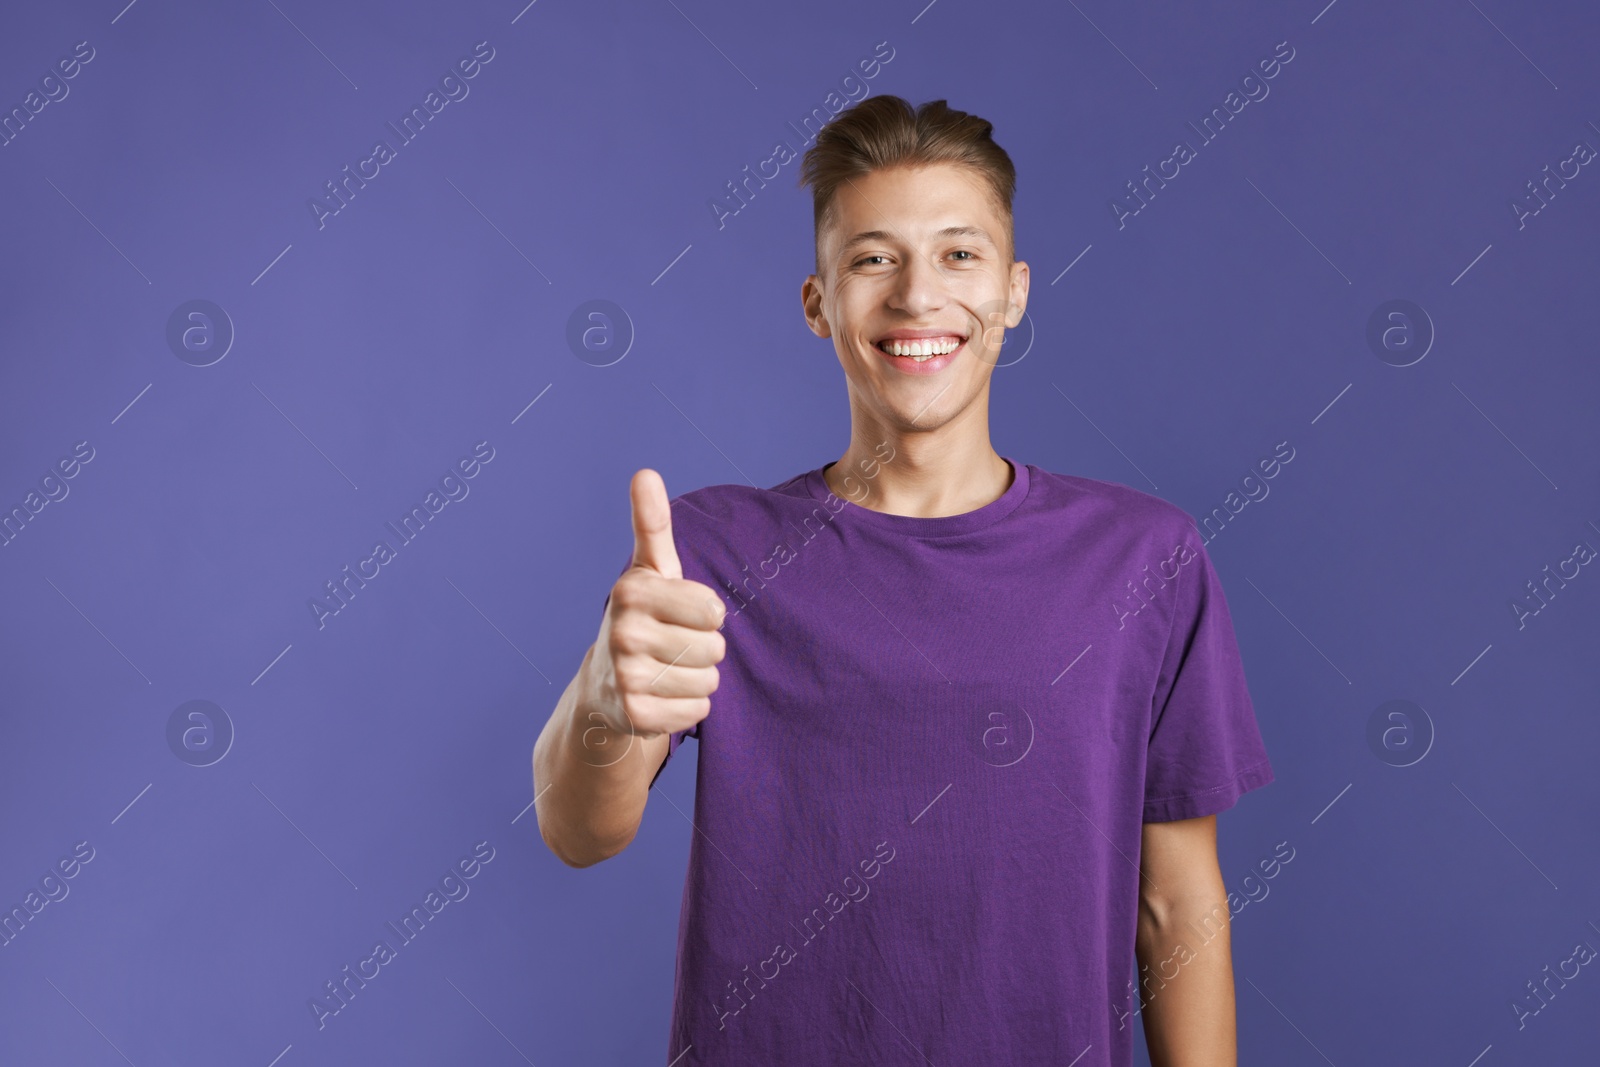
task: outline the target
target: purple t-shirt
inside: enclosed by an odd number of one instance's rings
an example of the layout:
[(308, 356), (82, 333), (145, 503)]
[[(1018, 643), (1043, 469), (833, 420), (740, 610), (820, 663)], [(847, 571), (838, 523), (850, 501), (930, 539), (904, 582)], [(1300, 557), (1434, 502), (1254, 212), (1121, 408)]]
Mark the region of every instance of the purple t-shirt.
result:
[(1191, 517), (1175, 505), (1120, 484), (1046, 471), (1008, 459), (1014, 481), (998, 500), (966, 514), (927, 518), (878, 513), (832, 494), (819, 468), (769, 489), (715, 484), (672, 500), (674, 538), (685, 576), (720, 590), (727, 604), (726, 652), (709, 716), (689, 732), (699, 744), (693, 835), (679, 929), (674, 1013), (665, 1061), (678, 1067), (776, 1065), (1028, 1065), (1122, 1067), (1131, 1063), (1141, 823), (1213, 815), (1274, 778), (1254, 715), (1223, 591)]

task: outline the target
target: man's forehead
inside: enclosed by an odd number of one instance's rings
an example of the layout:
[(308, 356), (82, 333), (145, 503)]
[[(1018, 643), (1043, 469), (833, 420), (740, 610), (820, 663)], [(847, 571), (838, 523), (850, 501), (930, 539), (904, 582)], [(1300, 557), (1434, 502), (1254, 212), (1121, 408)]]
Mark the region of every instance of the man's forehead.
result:
[[(884, 243), (906, 241), (917, 241), (920, 227), (913, 227), (908, 231), (900, 226), (893, 229), (871, 229), (854, 233), (841, 244), (840, 251), (844, 252), (858, 245), (870, 243)], [(950, 224), (928, 233), (927, 237), (935, 240), (962, 237), (969, 237), (985, 241), (998, 247), (997, 243), (986, 229), (972, 224)]]

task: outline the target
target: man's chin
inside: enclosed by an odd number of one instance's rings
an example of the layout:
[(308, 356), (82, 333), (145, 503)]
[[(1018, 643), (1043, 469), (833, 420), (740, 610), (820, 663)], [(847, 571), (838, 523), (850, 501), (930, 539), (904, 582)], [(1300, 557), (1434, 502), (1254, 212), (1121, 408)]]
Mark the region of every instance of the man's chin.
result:
[(953, 381), (940, 382), (913, 382), (901, 388), (899, 397), (881, 403), (880, 408), (889, 419), (890, 423), (909, 432), (926, 431), (939, 428), (962, 408), (959, 386)]

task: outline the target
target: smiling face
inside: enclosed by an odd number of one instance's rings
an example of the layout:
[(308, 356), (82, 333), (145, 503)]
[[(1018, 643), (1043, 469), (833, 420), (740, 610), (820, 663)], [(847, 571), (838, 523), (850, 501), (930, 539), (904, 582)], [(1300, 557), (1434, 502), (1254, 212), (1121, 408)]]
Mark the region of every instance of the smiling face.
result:
[(823, 232), (818, 235), (820, 273), (808, 276), (801, 291), (807, 320), (814, 334), (832, 338), (850, 388), (853, 419), (864, 417), (889, 432), (902, 433), (936, 429), (986, 397), (991, 373), (998, 358), (1004, 328), (1021, 322), (1028, 289), (1028, 264), (1010, 259), (1005, 219), (981, 178), (965, 167), (938, 164), (877, 170), (839, 185)]

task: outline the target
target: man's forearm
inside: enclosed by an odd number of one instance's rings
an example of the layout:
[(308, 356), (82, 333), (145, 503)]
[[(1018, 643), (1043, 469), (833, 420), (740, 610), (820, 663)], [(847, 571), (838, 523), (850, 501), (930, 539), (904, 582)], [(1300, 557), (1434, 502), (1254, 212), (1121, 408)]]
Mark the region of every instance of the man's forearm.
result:
[(1188, 900), (1160, 905), (1141, 902), (1136, 944), (1144, 1029), (1152, 1067), (1237, 1067), (1235, 1004), (1229, 925), (1231, 915), (1225, 895), (1219, 898), (1198, 895)]
[(537, 816), (543, 840), (560, 859), (571, 866), (586, 867), (619, 853), (631, 842), (641, 821), (651, 780), (666, 754), (669, 738), (664, 734), (649, 738), (621, 734), (604, 726), (600, 716), (586, 712), (584, 702), (591, 698), (589, 672), (595, 651), (591, 645), (580, 668), (568, 686), (535, 743), (532, 764)]

